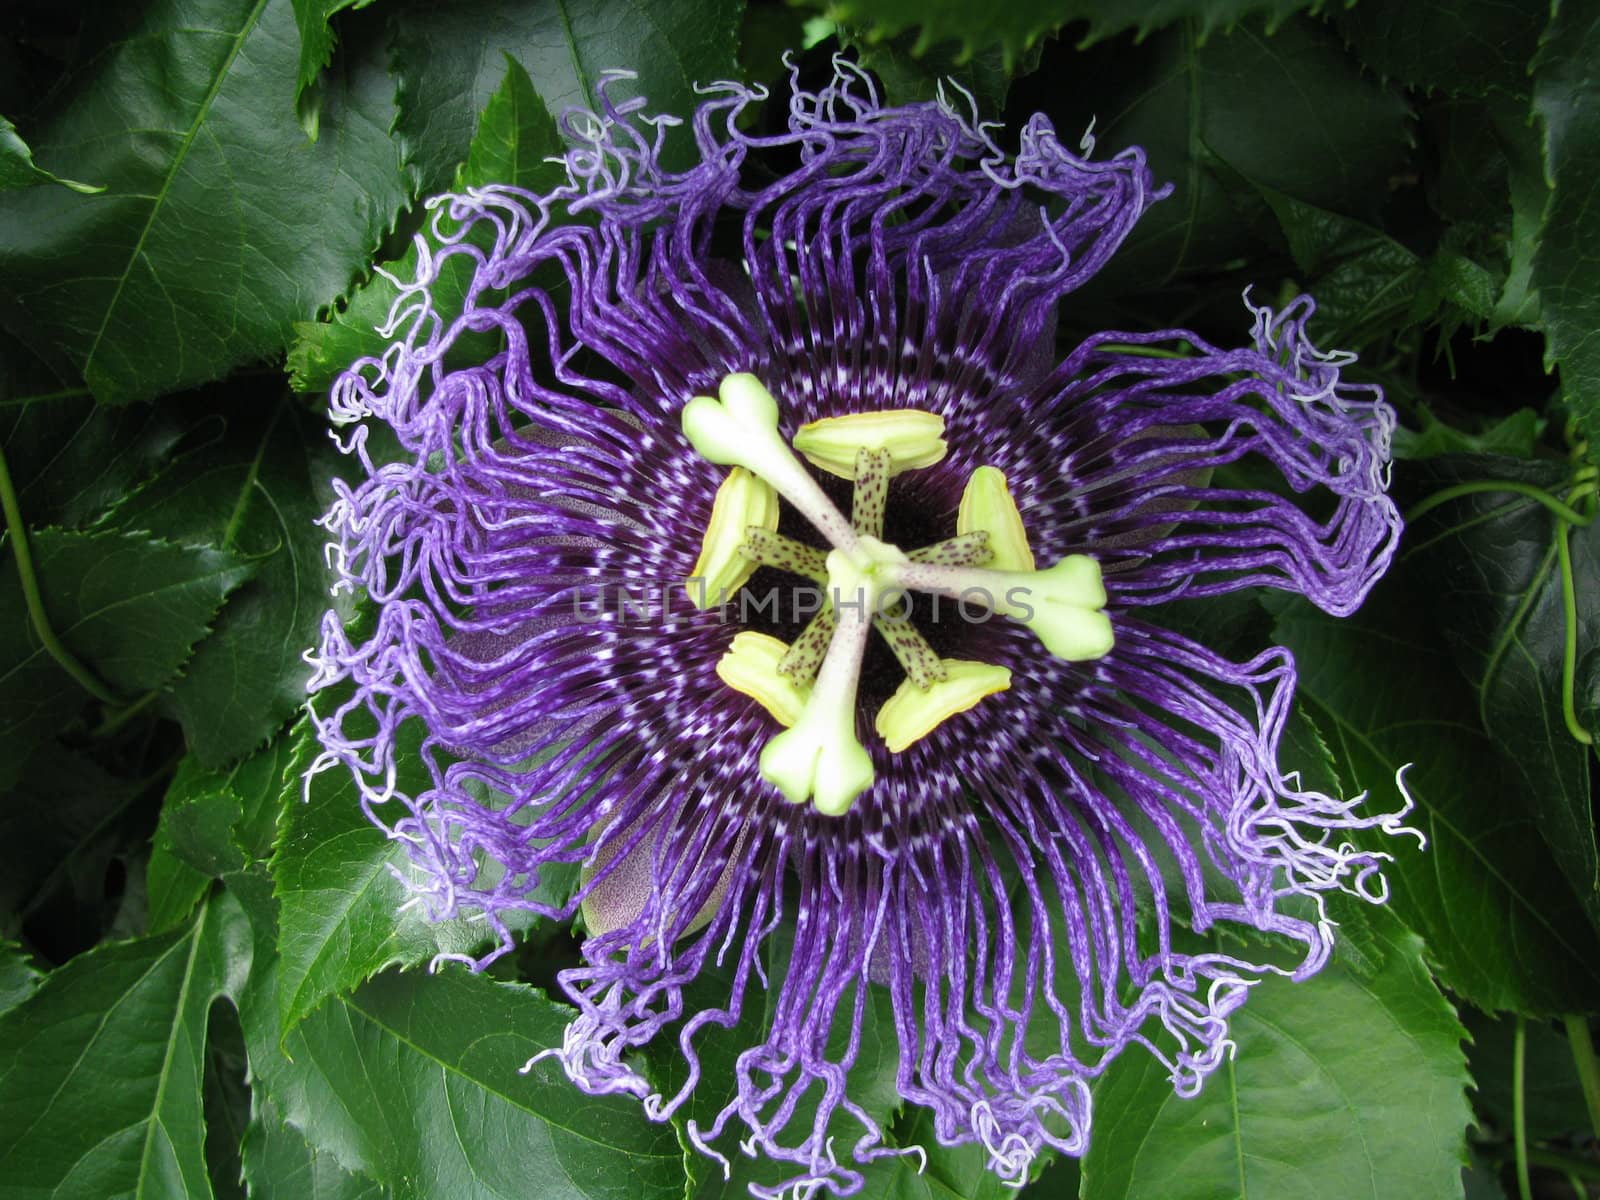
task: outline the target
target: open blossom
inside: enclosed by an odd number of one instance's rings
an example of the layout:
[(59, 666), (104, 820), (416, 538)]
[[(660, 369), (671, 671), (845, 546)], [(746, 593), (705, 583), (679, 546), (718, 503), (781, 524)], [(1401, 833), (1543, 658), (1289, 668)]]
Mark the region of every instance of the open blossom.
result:
[[(926, 1108), (941, 1143), (980, 1143), (994, 1172), (1020, 1182), (1041, 1146), (1081, 1154), (1090, 1134), (1090, 1083), (1119, 1052), (1160, 1055), (1179, 1093), (1192, 1094), (1229, 1049), (1227, 1019), (1266, 971), (1309, 977), (1328, 959), (1332, 935), (1320, 898), (1332, 888), (1380, 899), (1382, 859), (1350, 835), (1398, 820), (1301, 787), (1276, 761), (1296, 675), (1283, 649), (1237, 664), (1160, 625), (1161, 603), (1267, 586), (1296, 592), (1336, 615), (1353, 611), (1392, 557), (1400, 522), (1385, 492), (1392, 412), (1305, 339), (1310, 302), (1240, 311), (1249, 346), (1224, 350), (1186, 332), (1105, 332), (1058, 349), (1055, 304), (1098, 271), (1160, 193), (1136, 148), (1097, 161), (1064, 148), (1043, 116), (1026, 124), (1014, 157), (954, 105), (881, 106), (868, 79), (844, 62), (820, 91), (793, 88), (783, 129), (747, 120), (764, 95), (731, 83), (710, 89), (691, 122), (698, 164), (669, 172), (658, 156), (670, 123), (600, 87), (598, 113), (567, 113), (567, 183), (544, 196), (496, 186), (438, 199), (419, 271), (392, 310), (388, 353), (356, 363), (336, 384), (332, 406), (367, 474), (326, 517), (343, 582), (371, 601), (358, 624), (329, 613), (315, 653), (320, 767), (354, 771), (370, 817), (410, 850), (409, 883), (435, 916), (479, 915), (507, 949), (518, 914), (584, 918), (583, 963), (559, 976), (576, 1013), (554, 1057), (588, 1093), (630, 1092), (714, 1157), (740, 1149), (787, 1165), (780, 1191), (852, 1193), (865, 1163), (899, 1151), (848, 1081), (867, 1004), (892, 1009), (900, 1096)], [(1254, 965), (1198, 937), (1220, 921), (1269, 932), (1299, 953)], [(701, 1070), (700, 1050), (766, 1011), (766, 1032), (737, 1047), (733, 1077)], [(394, 756), (419, 741), (432, 786), (408, 796), (394, 787)], [(537, 888), (550, 865), (584, 863), (581, 888), (564, 904)], [(681, 1087), (661, 1088), (637, 1050), (682, 1054)], [(687, 1119), (694, 1088), (729, 1099), (711, 1119)], [(375, 461), (366, 426), (386, 424), (402, 451)], [(464, 283), (465, 310), (445, 307), (443, 282)]]

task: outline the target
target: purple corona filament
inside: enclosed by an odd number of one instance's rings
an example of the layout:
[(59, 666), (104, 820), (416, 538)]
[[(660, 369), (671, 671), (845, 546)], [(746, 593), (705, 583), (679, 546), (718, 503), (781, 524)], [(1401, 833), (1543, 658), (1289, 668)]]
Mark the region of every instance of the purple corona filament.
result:
[[(1055, 304), (1101, 269), (1159, 191), (1136, 148), (1096, 161), (1064, 148), (1042, 115), (1026, 124), (1014, 157), (954, 104), (880, 105), (870, 79), (845, 62), (819, 92), (794, 84), (781, 132), (739, 120), (766, 94), (730, 83), (709, 88), (691, 123), (698, 165), (673, 173), (658, 158), (669, 123), (601, 83), (598, 112), (565, 115), (567, 184), (546, 195), (493, 186), (434, 201), (431, 249), (390, 313), (387, 353), (355, 363), (335, 385), (331, 408), (367, 478), (340, 491), (325, 521), (342, 584), (370, 600), (360, 631), (330, 612), (315, 652), (319, 770), (341, 765), (358, 780), (369, 817), (410, 850), (409, 883), (434, 917), (481, 916), (506, 950), (518, 914), (588, 918), (582, 965), (560, 974), (576, 1013), (555, 1058), (587, 1093), (630, 1092), (717, 1158), (736, 1147), (786, 1165), (785, 1182), (758, 1195), (857, 1191), (864, 1163), (899, 1152), (846, 1084), (869, 1001), (892, 1010), (901, 1097), (928, 1108), (940, 1142), (982, 1144), (994, 1172), (1020, 1182), (1041, 1146), (1079, 1155), (1090, 1133), (1090, 1082), (1122, 1050), (1159, 1055), (1180, 1094), (1193, 1094), (1228, 1049), (1227, 1017), (1267, 971), (1305, 979), (1328, 959), (1333, 934), (1320, 900), (1332, 888), (1382, 899), (1381, 854), (1357, 830), (1399, 830), (1398, 816), (1304, 789), (1276, 761), (1296, 675), (1284, 649), (1237, 664), (1160, 625), (1160, 603), (1266, 586), (1296, 592), (1336, 615), (1353, 611), (1391, 560), (1401, 523), (1386, 493), (1392, 413), (1376, 390), (1340, 378), (1348, 357), (1317, 352), (1304, 335), (1311, 302), (1251, 310), (1250, 345), (1221, 349), (1186, 331), (1101, 333), (1058, 355)], [(1041, 566), (1077, 554), (1099, 563), (1115, 645), (1100, 658), (1064, 662), (1011, 618), (919, 625), (940, 656), (1005, 667), (1011, 683), (891, 754), (871, 720), (902, 674), (875, 637), (860, 670), (857, 727), (874, 780), (841, 817), (788, 801), (761, 776), (760, 753), (781, 727), (762, 705), (719, 681), (716, 665), (744, 628), (796, 637), (802, 627), (684, 598), (725, 470), (695, 452), (679, 424), (685, 404), (738, 372), (756, 376), (778, 401), (782, 437), (817, 419), (913, 408), (942, 418), (948, 456), (889, 481), (886, 538), (919, 546), (954, 537), (963, 487), (980, 466), (1000, 469)], [(1268, 932), (1299, 953), (1271, 965), (1247, 963), (1198, 939), (1220, 921)], [(701, 1071), (700, 1050), (755, 1009), (771, 1029), (736, 1050), (733, 1073)], [(549, 865), (588, 863), (578, 894), (558, 905), (535, 890)], [(826, 545), (802, 520), (765, 539), (815, 566)], [(393, 782), (402, 740), (426, 762), (432, 786), (406, 795)], [(639, 1050), (653, 1043), (684, 1062), (671, 1090), (646, 1076)], [(465, 311), (435, 309), (433, 283), (466, 267)], [(1245, 460), (1275, 469), (1286, 486), (1259, 491), (1228, 468)], [(729, 1099), (697, 1123), (682, 1110), (696, 1086)], [(375, 460), (364, 424), (387, 424), (403, 452)], [(748, 583), (807, 582), (769, 567)], [(849, 493), (815, 472), (845, 513)], [(987, 553), (967, 538), (947, 561)], [(607, 601), (625, 588), (645, 612)]]

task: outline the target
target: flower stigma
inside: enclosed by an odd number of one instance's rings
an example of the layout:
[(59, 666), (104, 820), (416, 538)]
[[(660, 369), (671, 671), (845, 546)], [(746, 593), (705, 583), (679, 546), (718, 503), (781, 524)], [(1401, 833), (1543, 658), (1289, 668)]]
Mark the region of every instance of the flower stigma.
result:
[[(856, 734), (857, 696), (870, 631), (879, 631), (906, 677), (876, 715), (873, 726), (891, 754), (899, 754), (955, 715), (1010, 687), (1011, 672), (1001, 665), (940, 657), (895, 602), (914, 592), (946, 596), (1027, 625), (1053, 657), (1072, 662), (1101, 658), (1115, 642), (1100, 567), (1089, 555), (1071, 554), (1038, 571), (1017, 506), (1001, 470), (987, 465), (974, 470), (961, 497), (955, 536), (908, 553), (882, 539), (891, 478), (941, 462), (948, 453), (942, 417), (916, 409), (856, 413), (809, 422), (787, 444), (779, 431), (779, 403), (755, 376), (740, 372), (724, 378), (717, 398), (697, 395), (682, 409), (682, 430), (702, 459), (733, 468), (718, 490), (690, 584), (718, 585), (724, 598), (744, 585), (761, 565), (796, 574), (825, 587), (827, 603), (791, 645), (758, 631), (741, 631), (715, 668), (725, 685), (756, 700), (784, 729), (763, 747), (760, 776), (791, 802), (830, 816), (844, 815), (875, 780), (872, 758)], [(790, 503), (830, 543), (827, 552), (778, 533), (778, 496)], [(846, 519), (795, 455), (795, 449), (819, 469), (854, 483), (850, 519)]]
[(818, 812), (832, 816), (844, 815), (876, 777), (870, 757), (855, 732), (856, 694), (871, 621), (881, 595), (877, 564), (860, 569), (839, 549), (828, 555), (830, 603), (838, 616), (828, 649), (804, 708), (795, 724), (770, 740), (760, 755), (760, 774), (792, 803), (803, 804), (809, 799)]

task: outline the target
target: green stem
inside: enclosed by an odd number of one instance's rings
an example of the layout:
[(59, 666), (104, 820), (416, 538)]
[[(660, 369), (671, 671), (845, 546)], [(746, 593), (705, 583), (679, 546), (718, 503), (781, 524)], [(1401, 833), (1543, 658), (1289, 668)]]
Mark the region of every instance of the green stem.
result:
[(1573, 476), (1577, 484), (1569, 491), (1565, 503), (1540, 487), (1516, 481), (1500, 480), (1473, 481), (1445, 488), (1427, 497), (1412, 508), (1404, 517), (1408, 523), (1446, 503), (1468, 495), (1490, 493), (1511, 493), (1536, 501), (1556, 517), (1555, 541), (1558, 559), (1564, 620), (1564, 635), (1562, 669), (1562, 712), (1569, 734), (1582, 745), (1593, 745), (1594, 737), (1578, 720), (1575, 703), (1575, 685), (1578, 627), (1577, 603), (1569, 537), (1573, 527), (1588, 527), (1596, 518), (1594, 498), (1600, 489), (1593, 470), (1585, 468)]
[[(1529, 1160), (1531, 1164), (1565, 1172), (1570, 1176), (1593, 1181), (1600, 1180), (1600, 1164), (1577, 1156), (1557, 1151), (1534, 1148), (1528, 1151)], [(1584, 1194), (1579, 1189), (1579, 1195)]]
[(1515, 1163), (1519, 1200), (1532, 1200), (1525, 1114), (1526, 1019), (1519, 1016), (1515, 1024), (1512, 1073), (1513, 1127), (1515, 1154)]
[[(1560, 519), (1573, 526), (1586, 527), (1594, 520), (1593, 515), (1580, 512), (1561, 501), (1547, 491), (1534, 485), (1508, 480), (1485, 480), (1464, 483), (1445, 488), (1425, 498), (1404, 515), (1408, 523), (1454, 499), (1476, 494), (1503, 492), (1516, 494), (1538, 502)], [(1587, 484), (1580, 491), (1574, 493), (1571, 499), (1579, 499), (1581, 494), (1594, 494), (1594, 484)]]
[[(1563, 717), (1571, 736), (1582, 745), (1593, 745), (1593, 736), (1578, 720), (1575, 705), (1575, 684), (1578, 624), (1577, 606), (1570, 545), (1571, 524), (1563, 521), (1557, 523), (1556, 537), (1564, 621), (1564, 637), (1562, 667), (1562, 707)], [(1600, 1093), (1590, 1094), (1591, 1114), (1595, 1116), (1596, 1130), (1600, 1134), (1600, 1108), (1595, 1107)]]
[(96, 739), (102, 739), (115, 733), (129, 720), (158, 699), (161, 694), (160, 689), (153, 689), (130, 703), (107, 714), (102, 723), (91, 731), (89, 736)]
[[(1600, 1180), (1600, 1163), (1586, 1156), (1572, 1152), (1535, 1146), (1527, 1148), (1527, 1156), (1530, 1166), (1543, 1167), (1583, 1179)], [(1479, 1146), (1479, 1151), (1491, 1162), (1498, 1166), (1514, 1162), (1514, 1155), (1501, 1148)], [(1583, 1195), (1582, 1189), (1578, 1189), (1578, 1195)]]
[(68, 388), (52, 392), (10, 397), (0, 401), (0, 408), (19, 407), (23, 405), (50, 402), (56, 400), (91, 396), (92, 392), (87, 388)]
[(1596, 1138), (1600, 1140), (1600, 1063), (1597, 1059), (1586, 1016), (1579, 1014), (1568, 1014), (1563, 1019), (1584, 1095), (1591, 1122)]
[(31, 623), (44, 650), (77, 682), (93, 696), (107, 704), (121, 704), (120, 697), (103, 683), (64, 646), (51, 627), (44, 605), (28, 544), (26, 530), (4, 453), (0, 449), (0, 502), (18, 571), (19, 582)]
[(1131, 356), (1179, 360), (1196, 357), (1192, 352), (1178, 351), (1152, 345), (1109, 343), (1102, 343), (1095, 347), (1096, 352), (1113, 352)]

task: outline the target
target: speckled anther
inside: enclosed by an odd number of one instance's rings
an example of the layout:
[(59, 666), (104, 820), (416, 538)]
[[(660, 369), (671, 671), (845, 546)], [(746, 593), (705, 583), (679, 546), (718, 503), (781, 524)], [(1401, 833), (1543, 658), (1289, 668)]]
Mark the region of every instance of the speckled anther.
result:
[(817, 548), (776, 533), (773, 527), (752, 526), (747, 529), (745, 538), (738, 548), (740, 553), (751, 565), (751, 571), (756, 566), (766, 566), (804, 576), (819, 584), (825, 584), (827, 579), (826, 554)]
[(914, 562), (951, 566), (985, 566), (991, 563), (990, 535), (985, 530), (975, 530), (909, 552), (908, 557)]
[(809, 684), (815, 677), (821, 666), (836, 626), (836, 616), (830, 607), (816, 614), (788, 649), (776, 669), (799, 684)]
[(885, 639), (908, 678), (907, 682), (919, 690), (925, 690), (946, 677), (945, 665), (909, 619), (883, 614), (875, 618), (874, 627)]
[(852, 499), (852, 523), (859, 533), (881, 538), (886, 512), (891, 463), (889, 450), (862, 448), (857, 451), (854, 475), (854, 487)]

